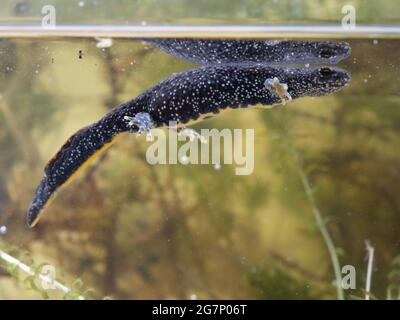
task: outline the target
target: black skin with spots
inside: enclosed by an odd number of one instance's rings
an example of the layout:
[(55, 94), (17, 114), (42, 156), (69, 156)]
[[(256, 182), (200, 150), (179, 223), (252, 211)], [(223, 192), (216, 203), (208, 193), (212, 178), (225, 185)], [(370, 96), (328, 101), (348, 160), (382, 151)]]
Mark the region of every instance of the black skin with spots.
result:
[(309, 41), (275, 40), (239, 40), (229, 39), (225, 40), (217, 39), (183, 39), (143, 39), (170, 54), (197, 64), (208, 65), (218, 64), (250, 62), (274, 65), (303, 64), (336, 64), (349, 56), (351, 52), (351, 48), (349, 44), (345, 42), (329, 41)]
[(288, 84), (288, 91), (293, 99), (305, 96), (320, 96), (333, 93), (345, 86), (350, 80), (349, 74), (344, 70), (332, 67), (312, 68), (275, 68), (259, 64), (242, 64), (237, 65), (205, 66), (176, 74), (160, 82), (134, 99), (115, 108), (97, 122), (81, 129), (68, 140), (45, 168), (45, 174), (38, 187), (28, 211), (28, 223), (31, 227), (37, 222), (38, 216), (49, 199), (88, 159), (116, 136), (121, 133), (129, 131), (138, 131), (135, 127), (130, 127), (124, 117), (131, 117), (140, 112), (147, 112), (151, 117), (156, 128), (167, 124), (172, 120), (185, 125), (192, 120), (197, 120), (201, 115), (218, 112), (228, 107), (235, 108), (243, 108), (257, 104), (266, 105), (279, 104), (282, 98), (264, 88), (264, 80), (276, 77), (283, 83)]

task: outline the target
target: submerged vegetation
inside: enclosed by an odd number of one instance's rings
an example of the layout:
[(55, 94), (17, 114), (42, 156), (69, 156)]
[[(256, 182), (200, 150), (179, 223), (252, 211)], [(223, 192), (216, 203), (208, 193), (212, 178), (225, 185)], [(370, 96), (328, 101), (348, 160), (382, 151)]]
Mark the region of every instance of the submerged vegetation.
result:
[[(131, 134), (86, 170), (73, 186), (60, 193), (49, 215), (36, 229), (27, 232), (24, 220), (26, 208), (45, 162), (71, 133), (98, 118), (112, 107), (132, 97), (173, 72), (187, 69), (190, 65), (139, 42), (116, 42), (112, 48), (99, 50), (94, 43), (2, 41), (0, 67), (1, 96), (0, 105), (0, 211), (0, 225), (7, 225), (8, 232), (1, 239), (29, 251), (34, 258), (63, 269), (69, 284), (79, 277), (96, 292), (95, 297), (138, 298), (239, 298), (337, 298), (330, 260), (313, 217), (310, 203), (298, 174), (299, 166), (287, 146), (293, 146), (301, 158), (305, 174), (313, 190), (313, 198), (333, 241), (340, 265), (354, 265), (357, 271), (357, 289), (344, 291), (345, 298), (363, 298), (367, 268), (364, 241), (370, 240), (375, 249), (372, 289), (374, 298), (396, 298), (398, 285), (396, 257), (399, 252), (398, 225), (400, 221), (397, 183), (400, 173), (400, 155), (397, 150), (400, 118), (398, 88), (399, 43), (393, 41), (381, 41), (375, 46), (372, 41), (352, 43), (353, 58), (343, 64), (353, 75), (352, 87), (334, 96), (316, 99), (303, 99), (272, 110), (239, 110), (223, 113), (217, 118), (200, 123), (195, 128), (207, 127), (226, 128), (255, 127), (255, 172), (248, 177), (234, 176), (231, 166), (223, 166), (216, 172), (212, 166), (150, 166), (145, 159), (146, 141)], [(29, 296), (23, 286), (15, 286), (8, 272), (0, 275), (0, 297), (5, 298)], [(78, 58), (79, 49), (85, 53), (83, 59)], [(360, 53), (369, 51), (368, 57)]]
[[(307, 98), (268, 110), (253, 109), (228, 111), (213, 119), (199, 123), (193, 128), (255, 128), (255, 172), (249, 176), (235, 176), (233, 167), (225, 164), (216, 170), (211, 166), (151, 166), (145, 161), (146, 143), (144, 137), (128, 136), (84, 171), (71, 187), (60, 193), (46, 218), (37, 228), (28, 231), (25, 221), (26, 210), (46, 162), (73, 132), (98, 119), (120, 103), (130, 99), (171, 74), (194, 66), (189, 63), (172, 57), (140, 41), (113, 41), (113, 47), (100, 49), (94, 41), (36, 41), (0, 39), (0, 298), (86, 298), (200, 298), (317, 299), (338, 298), (338, 281), (337, 264), (354, 266), (356, 271), (356, 289), (342, 290), (345, 299), (364, 299), (367, 279), (371, 282), (371, 299), (400, 299), (400, 293), (400, 186), (400, 153), (399, 149), (400, 119), (399, 97), (400, 40), (351, 40), (352, 56), (339, 65), (352, 73), (352, 86), (335, 95), (316, 99)], [(158, 20), (186, 24), (221, 23), (276, 23), (318, 21), (337, 23), (341, 7), (349, 1), (281, 1), (278, 7), (275, 0), (227, 1), (140, 1), (122, 0), (108, 7), (109, 0), (74, 1), (79, 10), (70, 10), (72, 0), (38, 0), (30, 3), (27, 11), (14, 13), (24, 21), (39, 17), (41, 6), (50, 3), (57, 5), (57, 22), (128, 23), (141, 21), (144, 26)], [(357, 22), (398, 23), (397, 0), (373, 1), (353, 0), (357, 10)], [(57, 280), (72, 292), (66, 294), (57, 289), (43, 290), (39, 275), (45, 273), (44, 266), (52, 266)], [(7, 21), (15, 0), (3, 0), (0, 5), (0, 19)], [(370, 277), (365, 246), (366, 239), (374, 247), (374, 256)], [(33, 275), (19, 270), (16, 260), (31, 268)], [(329, 251), (321, 235), (321, 225), (329, 235)], [(316, 209), (320, 217), (319, 227), (313, 215)]]

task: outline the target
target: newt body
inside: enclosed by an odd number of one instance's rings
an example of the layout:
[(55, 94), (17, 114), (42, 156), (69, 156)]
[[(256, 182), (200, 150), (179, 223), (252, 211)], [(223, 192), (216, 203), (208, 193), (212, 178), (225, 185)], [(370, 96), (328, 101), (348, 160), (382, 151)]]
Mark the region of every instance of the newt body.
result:
[(28, 223), (31, 227), (36, 224), (41, 213), (57, 190), (68, 182), (97, 155), (108, 148), (121, 134), (131, 131), (137, 131), (138, 127), (133, 126), (127, 119), (139, 113), (146, 113), (151, 117), (153, 127), (160, 127), (168, 125), (171, 120), (185, 125), (193, 120), (197, 120), (202, 114), (217, 113), (226, 108), (244, 108), (258, 104), (269, 105), (280, 103), (280, 97), (265, 88), (265, 80), (276, 77), (288, 86), (288, 92), (293, 99), (305, 96), (320, 96), (332, 93), (345, 86), (350, 78), (349, 74), (342, 69), (330, 67), (316, 68), (273, 68), (265, 65), (244, 64), (240, 65), (207, 66), (189, 70), (169, 77), (141, 94), (136, 98), (115, 108), (97, 122), (82, 129), (69, 138), (60, 150), (46, 166), (44, 175), (36, 191), (28, 212)]
[(170, 54), (197, 64), (208, 65), (249, 62), (273, 65), (304, 64), (336, 64), (350, 55), (351, 51), (351, 47), (346, 42), (328, 41), (303, 41), (281, 40), (242, 40), (228, 39), (224, 40), (218, 39), (184, 39), (143, 39)]

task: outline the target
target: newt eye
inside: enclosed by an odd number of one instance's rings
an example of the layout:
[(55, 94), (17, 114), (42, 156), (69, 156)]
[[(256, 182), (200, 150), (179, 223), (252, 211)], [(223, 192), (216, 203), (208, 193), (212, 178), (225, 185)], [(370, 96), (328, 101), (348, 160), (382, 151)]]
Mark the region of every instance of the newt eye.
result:
[(333, 56), (334, 55), (334, 51), (333, 53), (332, 49), (328, 48), (323, 48), (322, 50), (321, 48), (320, 54), (319, 52), (320, 57), (325, 58), (329, 58)]
[(319, 69), (319, 73), (322, 78), (331, 78), (333, 76), (334, 72), (332, 69), (328, 68), (324, 67), (326, 68), (321, 68)]

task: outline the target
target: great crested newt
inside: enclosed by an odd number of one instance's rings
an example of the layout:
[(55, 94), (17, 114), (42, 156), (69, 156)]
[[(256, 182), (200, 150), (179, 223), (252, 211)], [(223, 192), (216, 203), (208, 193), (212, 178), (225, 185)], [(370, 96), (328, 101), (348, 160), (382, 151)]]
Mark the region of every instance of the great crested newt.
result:
[(91, 160), (105, 150), (126, 133), (134, 131), (141, 131), (151, 128), (167, 126), (171, 120), (184, 125), (207, 114), (216, 114), (227, 108), (245, 108), (249, 106), (279, 104), (282, 98), (271, 90), (267, 90), (265, 84), (267, 79), (275, 79), (284, 84), (288, 94), (293, 100), (305, 96), (321, 96), (333, 93), (347, 85), (350, 79), (349, 73), (342, 69), (334, 67), (293, 68), (285, 67), (272, 67), (264, 64), (243, 62), (217, 65), (208, 65), (175, 74), (155, 85), (133, 99), (116, 107), (97, 122), (81, 129), (71, 136), (45, 167), (44, 175), (37, 188), (28, 210), (28, 225), (32, 227), (38, 222), (41, 214), (59, 189), (73, 179), (81, 169), (85, 168)]
[(241, 40), (229, 39), (193, 39), (182, 38), (178, 39), (142, 39), (170, 54), (197, 64), (207, 65), (216, 64), (250, 62), (274, 65), (305, 64), (336, 64), (349, 56), (351, 52), (351, 48), (348, 43), (341, 41), (305, 41), (283, 40), (257, 40), (245, 39)]

